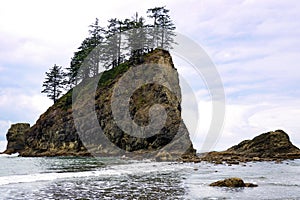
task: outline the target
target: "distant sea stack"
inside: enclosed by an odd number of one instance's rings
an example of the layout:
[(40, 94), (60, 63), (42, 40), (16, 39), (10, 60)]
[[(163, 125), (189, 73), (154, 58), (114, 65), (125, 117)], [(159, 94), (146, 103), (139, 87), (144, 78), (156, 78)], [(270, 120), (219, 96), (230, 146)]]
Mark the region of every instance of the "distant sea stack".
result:
[(16, 124), (12, 124), (7, 133), (6, 136), (7, 141), (8, 141), (6, 150), (2, 153), (8, 154), (19, 153), (24, 150), (25, 146), (25, 132), (29, 130), (30, 128), (30, 124), (26, 123), (18, 123)]
[[(155, 64), (162, 65), (168, 73), (168, 77), (158, 71), (155, 75), (155, 77), (168, 83), (170, 81), (179, 96), (174, 96), (174, 92), (160, 85), (151, 84), (147, 84), (135, 91), (131, 96), (129, 110), (131, 117), (137, 124), (147, 126), (149, 123), (149, 114), (151, 106), (158, 104), (164, 108), (167, 114), (165, 125), (158, 133), (150, 137), (140, 138), (132, 136), (129, 132), (125, 132), (115, 123), (112, 111), (111, 104), (113, 92), (116, 85), (121, 78), (130, 68), (135, 67), (136, 63), (126, 62), (107, 71), (103, 72), (96, 91), (94, 109), (102, 132), (92, 126), (89, 128), (86, 127), (92, 113), (84, 111), (80, 113), (80, 118), (78, 123), (82, 123), (80, 128), (84, 129), (84, 135), (78, 135), (74, 119), (72, 103), (72, 95), (74, 88), (64, 95), (39, 118), (36, 123), (30, 129), (25, 131), (24, 138), (24, 145), (18, 146), (19, 151), (21, 156), (65, 156), (69, 155), (82, 156), (94, 155), (105, 156), (135, 155), (143, 157), (144, 155), (151, 156), (159, 160), (172, 160), (180, 158), (187, 159), (196, 158), (196, 151), (193, 147), (188, 131), (181, 117), (181, 94), (177, 70), (175, 68), (170, 55), (167, 51), (157, 49), (140, 57), (139, 64)], [(82, 102), (82, 106), (88, 104), (83, 97)], [(150, 73), (150, 69), (141, 72), (144, 74)], [(8, 137), (9, 144), (13, 144), (12, 139)], [(75, 87), (86, 87), (80, 84)], [(107, 141), (103, 143), (99, 143), (99, 141)], [(8, 148), (6, 152), (10, 151)]]
[(212, 162), (220, 164), (223, 162), (226, 162), (230, 164), (238, 164), (239, 162), (258, 161), (277, 161), (289, 159), (300, 159), (300, 149), (293, 145), (290, 140), (288, 134), (281, 130), (278, 130), (264, 133), (256, 137), (251, 140), (246, 140), (230, 148), (225, 151), (219, 152), (210, 152), (203, 156), (200, 160)]

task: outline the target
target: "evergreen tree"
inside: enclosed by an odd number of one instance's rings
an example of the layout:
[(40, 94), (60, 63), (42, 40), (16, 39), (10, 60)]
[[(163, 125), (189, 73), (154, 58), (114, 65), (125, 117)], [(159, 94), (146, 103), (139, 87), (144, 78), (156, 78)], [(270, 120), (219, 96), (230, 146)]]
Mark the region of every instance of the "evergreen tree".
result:
[(145, 20), (143, 17), (139, 17), (138, 13), (137, 13), (130, 19), (126, 19), (125, 22), (126, 26), (128, 30), (126, 33), (127, 39), (127, 50), (129, 51), (130, 59), (134, 61), (134, 62), (138, 62), (142, 54), (148, 51), (151, 46), (151, 41), (149, 41), (148, 32), (146, 31), (148, 31), (146, 27)]
[(66, 69), (68, 70), (67, 75), (69, 80), (68, 80), (70, 85), (76, 85), (81, 81), (89, 77), (90, 77), (91, 71), (91, 67), (87, 65), (85, 67), (81, 68), (82, 65), (84, 61), (89, 54), (92, 50), (92, 45), (90, 45), (90, 39), (88, 38), (86, 38), (82, 43), (77, 52), (75, 52), (73, 57), (71, 60), (70, 67)]
[(161, 42), (159, 47), (168, 49), (172, 48), (172, 44), (175, 44), (174, 37), (175, 35), (174, 31), (176, 28), (169, 15), (168, 16), (169, 10), (163, 8), (163, 14), (159, 16), (158, 21), (158, 25), (161, 29), (160, 32), (161, 34), (160, 39)]
[(151, 47), (154, 48), (158, 46), (159, 37), (158, 28), (158, 18), (162, 11), (163, 7), (154, 7), (156, 8), (151, 8), (147, 10), (148, 16), (148, 17), (153, 19), (153, 24), (148, 26), (151, 27), (149, 34), (151, 35)]
[(153, 27), (152, 34), (151, 32), (152, 38), (152, 44), (156, 47), (164, 48), (167, 49), (172, 48), (172, 44), (175, 44), (174, 38), (175, 34), (174, 31), (176, 27), (174, 25), (169, 15), (169, 10), (164, 7), (166, 6), (162, 7), (157, 7), (150, 9), (148, 9), (147, 13), (151, 13), (147, 16), (153, 19), (153, 25), (150, 27)]
[(93, 76), (97, 75), (99, 72), (99, 63), (101, 59), (101, 54), (103, 50), (101, 47), (104, 47), (100, 45), (103, 41), (105, 37), (106, 31), (106, 30), (99, 25), (99, 21), (97, 17), (95, 23), (89, 26), (91, 28), (89, 31), (90, 36), (89, 41), (89, 43), (91, 50), (94, 50), (93, 54), (90, 55), (90, 60), (92, 75)]
[[(70, 87), (72, 87), (77, 84), (81, 81), (93, 76), (97, 75), (99, 72), (99, 63), (101, 59), (101, 52), (100, 45), (105, 37), (105, 30), (99, 25), (99, 21), (96, 17), (95, 23), (89, 26), (91, 28), (89, 31), (89, 37), (86, 38), (81, 44), (77, 52), (75, 52), (73, 57), (71, 60), (70, 67), (66, 69), (68, 71), (67, 75), (69, 80), (68, 80)], [(82, 69), (81, 67), (85, 60), (86, 64)], [(92, 50), (94, 52), (91, 54)]]
[[(107, 29), (101, 27), (97, 18), (94, 23), (89, 26), (89, 36), (83, 41), (71, 60), (70, 66), (67, 70), (68, 84), (70, 88), (82, 81), (90, 77), (92, 77), (98, 74), (100, 66), (107, 68), (116, 66), (125, 61), (125, 56), (128, 55), (132, 58), (138, 59), (144, 53), (158, 47), (166, 49), (171, 48), (174, 43), (175, 27), (169, 15), (169, 10), (164, 7), (156, 7), (147, 10), (148, 16), (153, 20), (153, 24), (147, 25), (144, 18), (139, 16), (137, 12), (131, 19), (127, 19), (123, 21), (116, 18), (109, 19)], [(81, 68), (81, 67), (85, 62), (85, 67)], [(127, 30), (126, 34), (122, 33)], [(124, 52), (125, 49), (126, 54)]]
[(44, 90), (40, 91), (43, 93), (47, 93), (47, 97), (54, 101), (54, 104), (60, 96), (62, 92), (64, 80), (64, 74), (62, 70), (62, 67), (55, 64), (50, 70), (49, 72), (46, 72), (46, 78), (44, 82), (43, 83)]
[(124, 24), (124, 22), (116, 18), (115, 18), (108, 20), (109, 23), (107, 31), (106, 50), (105, 52), (106, 56), (105, 55), (106, 61), (106, 67), (107, 69), (110, 65), (114, 67), (122, 63), (123, 59), (124, 59), (121, 53), (122, 51), (122, 44), (123, 46), (122, 39), (122, 32), (127, 28)]

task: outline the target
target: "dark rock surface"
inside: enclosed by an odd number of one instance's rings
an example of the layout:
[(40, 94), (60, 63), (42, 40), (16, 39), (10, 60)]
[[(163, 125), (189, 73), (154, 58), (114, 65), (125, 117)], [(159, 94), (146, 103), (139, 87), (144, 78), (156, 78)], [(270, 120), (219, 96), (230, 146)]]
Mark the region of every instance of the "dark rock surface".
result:
[(6, 135), (6, 137), (7, 141), (8, 141), (6, 150), (2, 153), (8, 154), (19, 153), (24, 149), (25, 145), (25, 132), (29, 130), (30, 128), (30, 124), (26, 123), (18, 123), (16, 124), (12, 124)]
[[(87, 99), (89, 94), (83, 93), (88, 90), (91, 85), (88, 81), (78, 85), (75, 91), (81, 91), (73, 94), (74, 89), (70, 91), (62, 97), (42, 115), (37, 121), (25, 134), (25, 145), (19, 148), (21, 156), (56, 156), (65, 155), (86, 156), (90, 155), (109, 156), (133, 156), (143, 158), (145, 155), (162, 161), (167, 160), (177, 160), (182, 157), (186, 159), (191, 158), (196, 159), (196, 152), (190, 140), (188, 131), (181, 117), (181, 94), (177, 70), (174, 66), (169, 52), (162, 50), (156, 50), (143, 56), (142, 64), (158, 64), (164, 67), (156, 72), (149, 68), (138, 73), (161, 80), (165, 83), (171, 85), (172, 91), (162, 85), (153, 83), (144, 85), (136, 90), (130, 98), (129, 105), (129, 112), (132, 119), (137, 124), (141, 126), (147, 126), (149, 123), (149, 115), (151, 106), (158, 104), (164, 108), (167, 116), (164, 126), (158, 133), (150, 137), (140, 138), (136, 137), (120, 128), (116, 123), (113, 116), (111, 102), (112, 102), (114, 89), (125, 73), (131, 68), (135, 67), (132, 63), (128, 62), (116, 67), (101, 74), (101, 79), (97, 83), (98, 87), (92, 105)], [(75, 95), (76, 102), (80, 102), (79, 106), (72, 106), (72, 98)], [(97, 121), (95, 122), (89, 119), (96, 114)], [(83, 111), (81, 107), (89, 107)], [(74, 113), (78, 114), (75, 120)], [(165, 75), (162, 71), (168, 72)], [(92, 114), (93, 109), (96, 111)], [(133, 82), (136, 80), (129, 80)]]
[(233, 177), (235, 178), (230, 178), (214, 182), (209, 185), (209, 186), (226, 187), (233, 187), (231, 188), (236, 187), (257, 187), (258, 185), (251, 183), (244, 183), (244, 181), (240, 178), (239, 178)]
[(228, 164), (239, 164), (240, 162), (259, 161), (274, 161), (278, 162), (282, 160), (291, 159), (300, 159), (300, 149), (293, 145), (290, 140), (288, 134), (281, 130), (277, 130), (270, 132), (264, 133), (256, 137), (251, 140), (246, 140), (230, 148), (225, 151), (219, 152), (210, 152), (201, 156), (201, 160), (211, 162), (218, 164), (222, 164), (224, 161)]

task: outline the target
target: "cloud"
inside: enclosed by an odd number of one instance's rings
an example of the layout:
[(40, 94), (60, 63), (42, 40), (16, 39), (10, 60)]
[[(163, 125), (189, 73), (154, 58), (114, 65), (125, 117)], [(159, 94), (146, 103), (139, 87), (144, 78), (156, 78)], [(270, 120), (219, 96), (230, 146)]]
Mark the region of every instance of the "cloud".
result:
[(0, 92), (0, 108), (1, 112), (0, 116), (0, 120), (10, 121), (17, 122), (27, 122), (31, 123), (35, 122), (40, 114), (46, 111), (46, 109), (53, 103), (43, 95), (37, 92), (33, 92), (33, 93), (21, 90), (15, 89), (5, 89)]
[(281, 129), (285, 131), (290, 135), (290, 139), (296, 144), (299, 146), (300, 142), (300, 136), (298, 133), (300, 129), (300, 127), (299, 123), (295, 123), (298, 118), (299, 120), (300, 114), (300, 108), (298, 103), (294, 102), (291, 102), (293, 103), (282, 105), (272, 105), (271, 108), (265, 110), (259, 111), (258, 111), (249, 118), (249, 124), (256, 127), (264, 127), (264, 130), (274, 130)]
[[(253, 103), (245, 104), (226, 104), (226, 116), (222, 133), (218, 139), (216, 145), (213, 149), (216, 150), (224, 150), (246, 139), (251, 139), (259, 134), (280, 129), (281, 129), (288, 133), (292, 142), (297, 146), (300, 146), (300, 138), (298, 132), (300, 129), (299, 123), (296, 123), (300, 116), (300, 108), (297, 102), (290, 100), (283, 103), (278, 102), (251, 104)], [(196, 149), (200, 151), (204, 143), (204, 140), (207, 135), (212, 116), (211, 107), (211, 102), (203, 101), (199, 103), (199, 112), (203, 116), (199, 118), (197, 133), (192, 134), (191, 138)]]
[(5, 88), (0, 91), (0, 140), (4, 140), (6, 135), (7, 131), (11, 124), (18, 123), (29, 123), (33, 125), (41, 114), (47, 110), (47, 109), (52, 103), (45, 95), (41, 94), (37, 91), (25, 91), (21, 89), (13, 88)]

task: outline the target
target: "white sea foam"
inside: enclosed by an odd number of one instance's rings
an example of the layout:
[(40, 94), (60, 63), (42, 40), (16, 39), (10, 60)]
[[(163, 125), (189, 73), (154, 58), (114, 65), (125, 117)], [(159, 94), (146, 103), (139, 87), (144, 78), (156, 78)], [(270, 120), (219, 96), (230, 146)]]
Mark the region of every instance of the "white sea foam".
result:
[(86, 177), (99, 176), (107, 174), (114, 175), (120, 175), (120, 174), (114, 171), (104, 170), (102, 171), (98, 171), (78, 172), (58, 173), (44, 173), (38, 174), (22, 175), (18, 175), (6, 176), (0, 177), (0, 185), (4, 185), (18, 183), (26, 183), (33, 182), (46, 181), (50, 181), (58, 179), (62, 179)]
[(0, 157), (18, 157), (19, 155), (19, 153), (14, 153), (16, 154), (0, 154)]
[[(0, 177), (0, 185), (5, 185), (9, 184), (22, 183), (36, 182), (47, 181), (51, 181), (59, 179), (77, 178), (84, 177), (106, 177), (117, 176), (137, 174), (141, 174), (157, 172), (157, 171), (161, 172), (165, 172), (177, 170), (180, 170), (181, 167), (173, 165), (169, 163), (132, 163), (130, 164), (110, 166), (109, 167), (94, 171), (76, 172), (51, 173), (40, 173), (24, 175), (16, 175), (4, 176)], [(190, 167), (185, 165), (181, 168), (188, 168)]]

